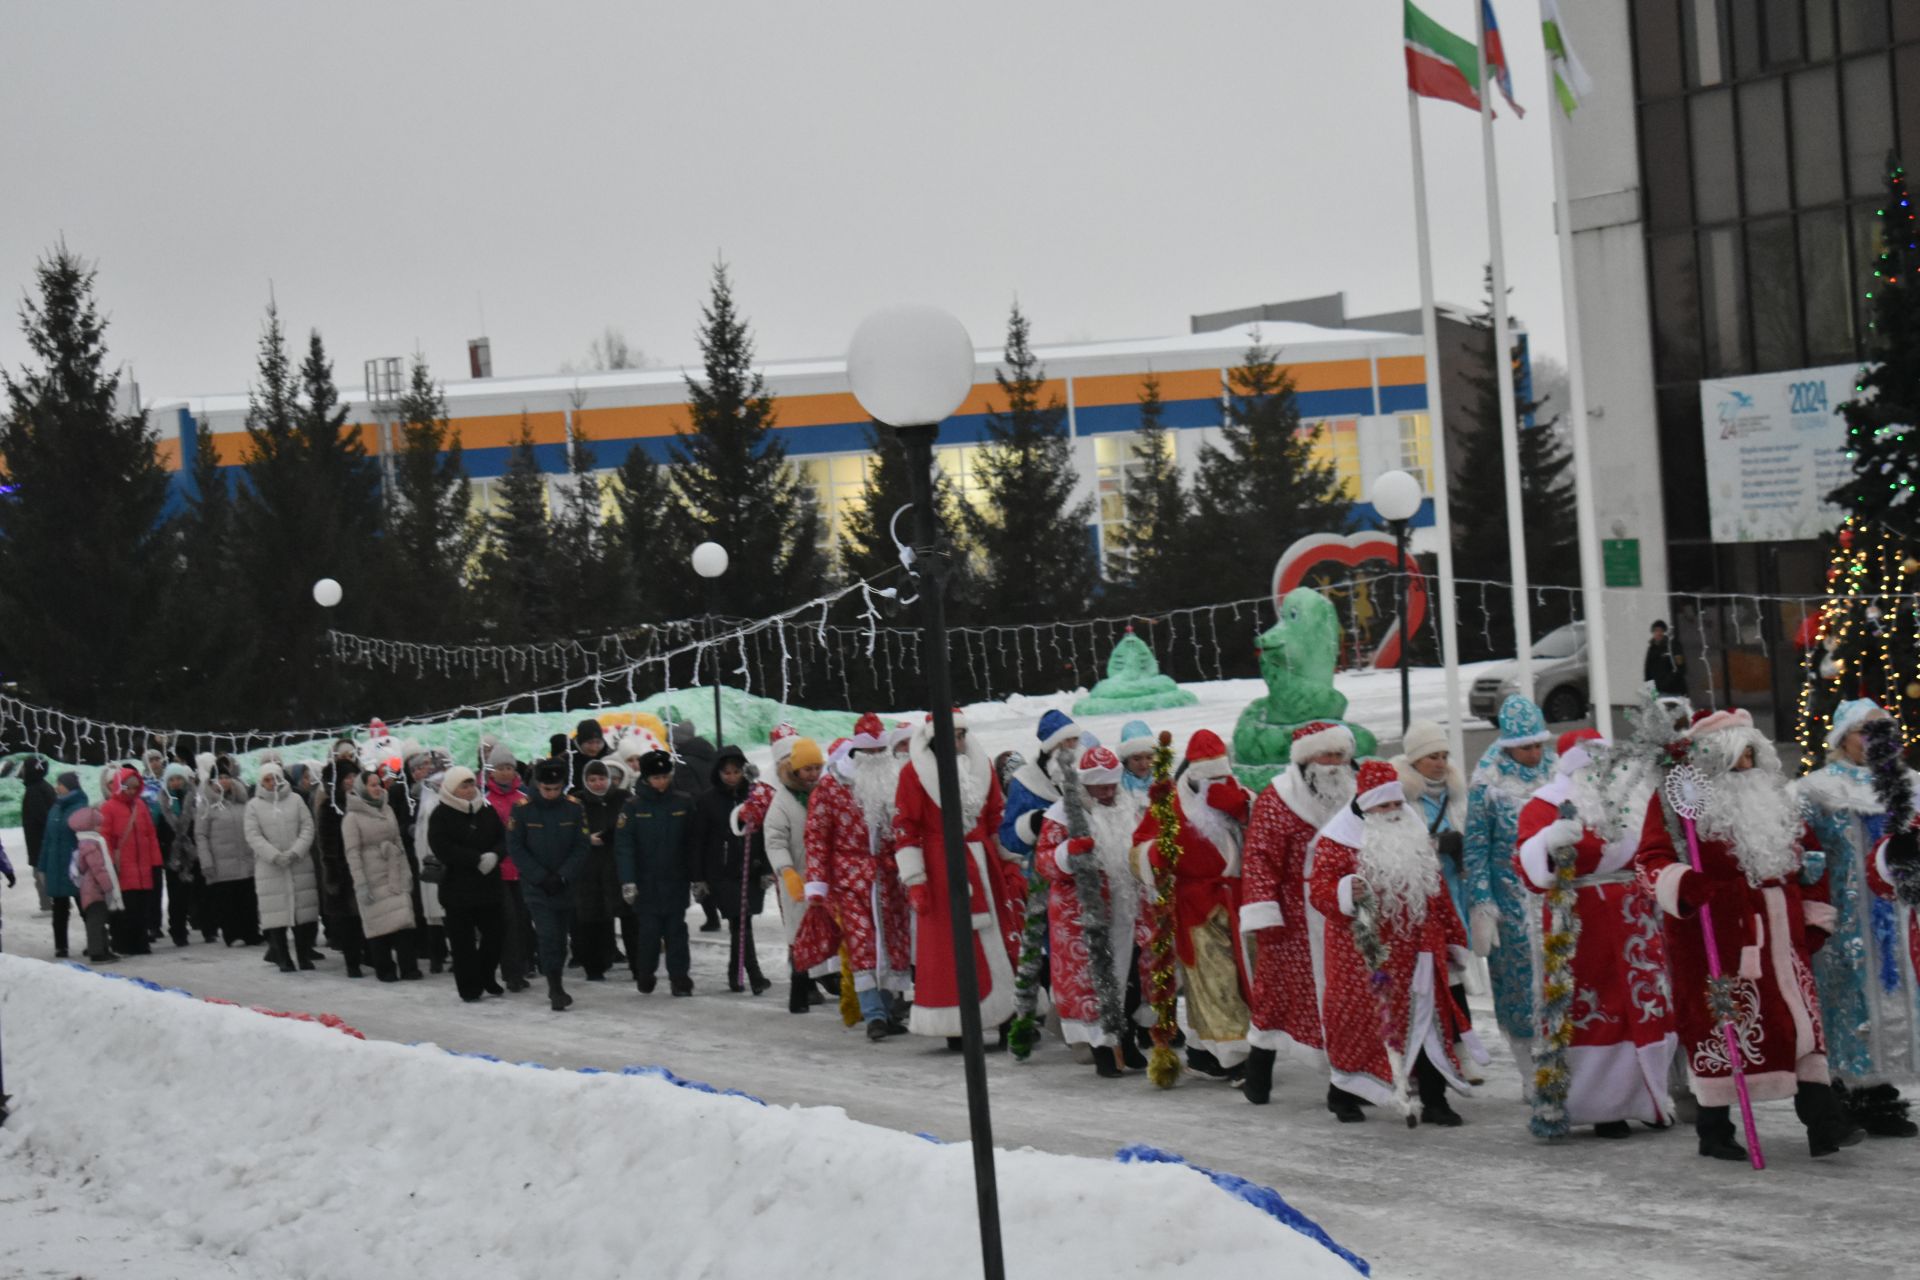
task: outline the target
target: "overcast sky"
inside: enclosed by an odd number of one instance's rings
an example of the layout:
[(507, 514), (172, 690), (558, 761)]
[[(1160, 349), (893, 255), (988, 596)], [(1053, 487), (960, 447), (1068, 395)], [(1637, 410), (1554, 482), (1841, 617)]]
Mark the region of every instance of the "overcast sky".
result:
[[(932, 301), (956, 311), (981, 345), (997, 344), (1016, 294), (1042, 342), (1180, 334), (1192, 313), (1344, 290), (1352, 312), (1415, 306), (1417, 290), (1399, 0), (1267, 0), (819, 3), (245, 3), (14, 1), (0, 46), (0, 162), (8, 193), (0, 227), (0, 276), (17, 298), (57, 237), (97, 263), (113, 356), (131, 363), (147, 400), (244, 389), (270, 284), (296, 341), (317, 326), (350, 386), (368, 356), (423, 352), (441, 378), (465, 377), (465, 340), (490, 335), (496, 375), (553, 372), (612, 324), (656, 364), (690, 364), (710, 265), (724, 253), (764, 359), (837, 354), (864, 313), (897, 300)], [(1535, 0), (1498, 3), (1526, 119), (1497, 121), (1512, 299), (1543, 353), (1563, 350), (1548, 125)], [(1448, 104), (1424, 104), (1439, 296), (1477, 304), (1487, 247), (1477, 116)], [(1427, 0), (1429, 13), (1471, 38), (1474, 0)], [(26, 355), (16, 324), (0, 332), (0, 360), (16, 367)]]

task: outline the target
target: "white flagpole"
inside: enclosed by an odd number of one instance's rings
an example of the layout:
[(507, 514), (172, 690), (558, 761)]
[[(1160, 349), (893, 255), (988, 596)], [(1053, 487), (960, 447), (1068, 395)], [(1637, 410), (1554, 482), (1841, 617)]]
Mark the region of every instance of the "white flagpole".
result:
[(1493, 125), (1492, 101), (1494, 86), (1489, 74), (1484, 4), (1476, 3), (1480, 81), (1482, 143), (1489, 231), (1494, 319), (1494, 362), (1500, 401), (1503, 465), (1519, 691), (1530, 700), (1538, 696), (1534, 685), (1523, 501), (1503, 247), (1502, 224)]
[[(1429, 481), (1432, 489), (1438, 547), (1439, 598), (1435, 603), (1436, 628), (1440, 633), (1446, 684), (1448, 741), (1452, 761), (1465, 774), (1471, 771), (1465, 757), (1463, 720), (1466, 707), (1461, 695), (1456, 592), (1451, 534), (1449, 488), (1443, 408), (1422, 137), (1418, 95), (1410, 88), (1407, 93), (1409, 112), (1425, 374), (1431, 462)], [(1403, 643), (1410, 643), (1411, 635), (1403, 635)]]
[[(1596, 728), (1607, 738), (1613, 737), (1612, 709), (1604, 611), (1604, 570), (1592, 467), (1592, 449), (1586, 403), (1574, 249), (1564, 137), (1567, 120), (1559, 105), (1552, 57), (1545, 61), (1547, 95), (1545, 109), (1550, 116), (1558, 225), (1558, 244), (1569, 374), (1569, 406), (1573, 445), (1580, 563), (1583, 589), (1583, 612), (1586, 620), (1590, 699)], [(1550, 14), (1548, 0), (1539, 0), (1543, 27)]]

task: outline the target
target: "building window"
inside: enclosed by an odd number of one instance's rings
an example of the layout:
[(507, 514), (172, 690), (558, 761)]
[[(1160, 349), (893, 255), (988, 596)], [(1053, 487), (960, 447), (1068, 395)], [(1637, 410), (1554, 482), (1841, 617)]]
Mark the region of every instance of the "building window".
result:
[(1716, 0), (1678, 0), (1686, 12), (1683, 17), (1691, 85), (1696, 88), (1717, 85), (1724, 81), (1722, 32)]
[(986, 484), (980, 465), (986, 449), (980, 445), (960, 445), (935, 449), (936, 464), (941, 474), (950, 482), (957, 497), (976, 510), (984, 510), (987, 504)]
[(1893, 148), (1893, 122), (1888, 60), (1883, 55), (1848, 61), (1842, 68), (1849, 192), (1856, 196), (1877, 195), (1885, 190), (1888, 152)]
[(1733, 118), (1733, 94), (1730, 89), (1695, 96), (1689, 104), (1695, 206), (1699, 222), (1716, 222), (1738, 217), (1739, 209)]
[(1804, 270), (1805, 324), (1809, 363), (1818, 365), (1843, 362), (1853, 358), (1855, 349), (1852, 321), (1852, 276), (1848, 265), (1847, 228), (1844, 214), (1836, 209), (1803, 215), (1799, 222), (1800, 255)]
[[(1093, 436), (1096, 473), (1096, 498), (1101, 546), (1110, 574), (1123, 571), (1122, 541), (1128, 529), (1125, 496), (1139, 483), (1148, 463), (1139, 452), (1144, 439), (1140, 433), (1104, 433)], [(1162, 435), (1163, 448), (1171, 450), (1171, 437)]]
[(1756, 368), (1764, 370), (1794, 369), (1802, 366), (1801, 320), (1802, 308), (1795, 263), (1795, 234), (1793, 220), (1789, 216), (1755, 221), (1749, 225), (1747, 258), (1750, 269), (1748, 288), (1752, 303)]
[(1415, 477), (1420, 483), (1422, 493), (1432, 494), (1429, 478), (1432, 472), (1432, 445), (1430, 419), (1426, 413), (1401, 415), (1398, 419), (1399, 443), (1399, 467)]
[(1789, 78), (1795, 195), (1801, 207), (1840, 199), (1843, 189), (1842, 158), (1836, 73), (1830, 66), (1795, 74)]
[(1652, 271), (1654, 336), (1657, 371), (1662, 383), (1699, 377), (1701, 366), (1698, 283), (1694, 236), (1690, 233), (1649, 237), (1649, 249)]
[(1742, 86), (1739, 90), (1740, 138), (1747, 215), (1785, 211), (1790, 205), (1787, 167), (1786, 126), (1782, 79), (1772, 78)]
[(1841, 51), (1848, 54), (1883, 47), (1889, 40), (1886, 0), (1838, 0)]
[(1725, 227), (1699, 233), (1699, 275), (1704, 326), (1706, 373), (1711, 376), (1748, 372), (1745, 293), (1739, 228)]
[(1311, 457), (1316, 464), (1331, 466), (1334, 474), (1337, 492), (1349, 501), (1358, 501), (1362, 490), (1358, 433), (1359, 422), (1355, 419), (1313, 421), (1303, 424), (1295, 434), (1312, 440)]
[(848, 511), (861, 503), (871, 454), (847, 454), (825, 457), (807, 457), (797, 463), (803, 481), (811, 489), (819, 514), (817, 537), (822, 552), (833, 554), (840, 545)]

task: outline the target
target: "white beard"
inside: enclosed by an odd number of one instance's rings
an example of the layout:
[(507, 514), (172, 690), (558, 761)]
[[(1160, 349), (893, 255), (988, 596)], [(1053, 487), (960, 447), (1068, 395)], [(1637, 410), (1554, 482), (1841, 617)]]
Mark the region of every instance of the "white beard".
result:
[(1182, 816), (1202, 838), (1213, 844), (1232, 870), (1229, 874), (1237, 874), (1243, 833), (1239, 824), (1227, 815), (1211, 807), (1205, 799), (1205, 789), (1221, 779), (1200, 780), (1202, 789), (1197, 795), (1193, 791), (1190, 780), (1185, 784), (1187, 793), (1182, 808)]
[(959, 753), (955, 759), (960, 792), (962, 825), (964, 831), (970, 832), (978, 821), (987, 795), (988, 783), (982, 772), (976, 769), (974, 760), (970, 754)]
[(899, 773), (890, 757), (883, 752), (855, 755), (850, 778), (850, 790), (867, 823), (871, 835), (880, 839), (891, 830)]
[(1357, 866), (1358, 875), (1372, 892), (1383, 918), (1399, 917), (1416, 924), (1425, 920), (1429, 898), (1441, 887), (1441, 869), (1424, 826), (1405, 806), (1397, 810), (1363, 816), (1363, 833)]
[(1322, 804), (1324, 813), (1330, 816), (1353, 800), (1357, 783), (1356, 773), (1349, 764), (1323, 765), (1309, 763), (1301, 768), (1307, 790)]
[(1726, 773), (1713, 781), (1713, 793), (1705, 814), (1697, 822), (1702, 837), (1731, 843), (1736, 859), (1753, 886), (1793, 874), (1800, 866), (1802, 817), (1780, 776), (1769, 769), (1756, 768)]

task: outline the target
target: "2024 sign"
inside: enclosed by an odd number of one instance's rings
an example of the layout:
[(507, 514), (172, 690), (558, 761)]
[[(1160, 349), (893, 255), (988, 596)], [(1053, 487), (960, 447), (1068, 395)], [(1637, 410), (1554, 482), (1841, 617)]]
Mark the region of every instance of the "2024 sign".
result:
[(1825, 415), (1830, 412), (1828, 400), (1827, 385), (1823, 380), (1795, 382), (1789, 386), (1790, 400), (1790, 413), (1797, 415), (1806, 414)]

